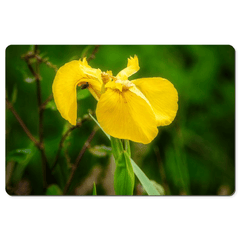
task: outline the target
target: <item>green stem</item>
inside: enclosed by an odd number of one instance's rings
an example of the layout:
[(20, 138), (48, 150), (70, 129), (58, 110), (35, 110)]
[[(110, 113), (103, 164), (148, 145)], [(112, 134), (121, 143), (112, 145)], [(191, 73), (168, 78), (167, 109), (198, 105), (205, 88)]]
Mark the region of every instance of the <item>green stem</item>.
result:
[(117, 160), (120, 155), (124, 150), (121, 140), (113, 137), (111, 136), (110, 138), (112, 149), (113, 154), (115, 159), (116, 162)]
[(114, 187), (116, 195), (133, 195), (134, 186), (135, 182), (134, 174), (129, 154), (131, 152), (130, 150), (130, 146), (128, 141), (123, 140), (112, 137), (110, 137), (111, 141), (112, 151), (113, 154), (115, 159), (116, 167), (114, 175)]
[(130, 144), (129, 140), (124, 140), (124, 148), (125, 150), (128, 154), (131, 159), (131, 151)]

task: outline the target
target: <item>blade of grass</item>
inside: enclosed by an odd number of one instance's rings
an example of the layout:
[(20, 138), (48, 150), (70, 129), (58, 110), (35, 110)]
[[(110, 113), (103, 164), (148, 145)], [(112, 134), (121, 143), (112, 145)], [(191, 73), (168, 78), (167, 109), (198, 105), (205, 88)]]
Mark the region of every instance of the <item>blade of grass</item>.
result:
[(138, 166), (134, 161), (134, 160), (131, 159), (131, 161), (133, 169), (134, 172), (137, 177), (148, 194), (149, 195), (160, 195), (160, 194), (153, 185), (152, 183), (145, 174)]
[(93, 195), (97, 195), (96, 186), (95, 182), (94, 181), (93, 188)]
[(102, 128), (98, 122), (91, 114), (90, 112), (89, 114), (90, 116), (100, 128), (106, 135), (110, 141), (110, 135), (105, 132)]

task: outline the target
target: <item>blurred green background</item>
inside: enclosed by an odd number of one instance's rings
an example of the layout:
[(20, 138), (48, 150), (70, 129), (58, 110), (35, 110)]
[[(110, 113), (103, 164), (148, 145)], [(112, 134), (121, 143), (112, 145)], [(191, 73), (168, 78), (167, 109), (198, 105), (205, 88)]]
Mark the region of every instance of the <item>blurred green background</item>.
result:
[[(163, 187), (166, 195), (232, 195), (235, 190), (235, 50), (229, 45), (122, 45), (104, 45), (99, 47), (94, 59), (90, 61), (89, 65), (95, 68), (99, 68), (103, 71), (112, 70), (114, 75), (127, 66), (127, 58), (136, 54), (139, 59), (140, 70), (128, 79), (130, 80), (143, 77), (162, 77), (171, 81), (179, 93), (179, 109), (176, 118), (171, 125), (164, 127), (159, 127), (159, 133), (152, 143), (147, 145), (132, 143), (132, 157), (149, 178), (155, 182), (159, 188)], [(73, 130), (64, 143), (57, 166), (53, 172), (53, 180), (47, 190), (43, 187), (42, 169), (40, 152), (29, 139), (10, 110), (6, 108), (6, 191), (12, 195), (56, 195), (61, 194), (68, 179), (73, 165), (83, 145), (96, 124), (92, 120), (88, 120), (80, 127)], [(36, 83), (26, 63), (20, 56), (32, 50), (32, 46), (10, 45), (6, 50), (6, 96), (22, 119), (32, 134), (38, 139), (38, 112), (36, 92)], [(114, 162), (110, 153), (110, 143), (102, 131), (98, 130), (89, 147), (81, 160), (67, 193), (69, 195), (91, 195), (93, 191), (93, 185), (95, 181), (98, 195), (114, 195), (113, 182)], [(60, 115), (56, 109), (54, 102), (50, 101), (46, 106), (43, 123), (44, 143), (48, 164), (52, 166), (58, 149), (61, 138), (70, 126)], [(94, 50), (94, 46), (83, 46), (39, 45), (38, 50), (41, 57), (59, 67), (72, 60), (81, 58), (84, 54), (90, 56)], [(44, 102), (52, 93), (51, 88), (55, 74), (54, 69), (41, 62), (40, 67), (42, 98)], [(98, 102), (85, 90), (78, 89), (78, 117), (82, 118), (88, 114), (89, 109), (94, 111)], [(135, 194), (140, 196), (146, 194), (136, 178)]]

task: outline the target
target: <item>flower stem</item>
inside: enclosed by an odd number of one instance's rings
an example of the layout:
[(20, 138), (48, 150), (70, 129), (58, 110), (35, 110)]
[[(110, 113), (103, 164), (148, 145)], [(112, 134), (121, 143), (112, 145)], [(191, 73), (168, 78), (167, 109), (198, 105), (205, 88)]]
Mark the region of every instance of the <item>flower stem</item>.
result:
[(111, 141), (112, 151), (113, 154), (115, 159), (116, 167), (114, 175), (114, 187), (116, 195), (133, 195), (135, 180), (134, 174), (129, 153), (131, 153), (130, 148), (129, 141), (127, 140), (123, 140), (123, 144), (121, 139), (116, 139), (118, 138), (111, 137)]
[(129, 156), (130, 158), (131, 156), (131, 151), (130, 144), (129, 140), (123, 140), (124, 142), (124, 148), (128, 154)]
[(119, 156), (124, 150), (121, 140), (113, 137), (111, 135), (110, 139), (111, 141), (112, 151), (115, 159), (117, 162), (117, 160)]

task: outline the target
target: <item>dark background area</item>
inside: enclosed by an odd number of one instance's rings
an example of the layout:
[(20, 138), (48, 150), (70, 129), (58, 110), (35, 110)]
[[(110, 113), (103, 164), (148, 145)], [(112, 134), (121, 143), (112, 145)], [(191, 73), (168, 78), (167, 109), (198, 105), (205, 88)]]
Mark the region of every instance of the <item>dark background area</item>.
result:
[[(112, 70), (114, 75), (127, 66), (127, 58), (136, 54), (139, 60), (140, 70), (128, 79), (132, 80), (143, 77), (164, 77), (173, 83), (179, 94), (179, 109), (176, 118), (171, 125), (164, 127), (159, 127), (159, 133), (152, 143), (147, 145), (132, 143), (132, 157), (149, 178), (164, 188), (166, 195), (232, 195), (235, 189), (235, 51), (230, 45), (175, 45), (171, 46), (139, 45), (124, 46), (108, 45), (99, 47), (94, 59), (90, 61), (89, 65), (95, 68), (99, 68), (103, 71)], [(91, 120), (85, 121), (82, 126), (74, 129), (63, 144), (56, 168), (53, 172), (54, 180), (48, 189), (44, 189), (41, 156), (40, 152), (28, 137), (10, 110), (6, 108), (6, 191), (12, 195), (56, 195), (61, 194), (70, 175), (72, 167), (86, 140), (96, 124)], [(33, 46), (23, 46), (11, 45), (6, 50), (6, 96), (35, 138), (38, 139), (38, 112), (36, 86), (36, 82), (25, 61), (21, 56), (33, 50)], [(67, 193), (71, 195), (91, 195), (95, 181), (98, 195), (114, 195), (113, 184), (114, 163), (109, 150), (110, 144), (104, 133), (98, 130), (91, 143), (81, 160)], [(52, 166), (57, 153), (62, 135), (71, 127), (69, 123), (61, 117), (52, 100), (45, 106), (43, 123), (44, 145), (48, 164)], [(41, 57), (59, 68), (67, 62), (81, 58), (84, 54), (88, 57), (94, 52), (94, 46), (83, 46), (39, 45), (38, 50)], [(40, 66), (42, 100), (44, 101), (52, 94), (52, 85), (55, 74), (55, 69), (42, 62)], [(82, 119), (88, 114), (89, 109), (94, 112), (97, 102), (86, 89), (82, 90), (78, 87), (78, 117)], [(145, 194), (136, 178), (135, 195), (141, 195)]]

